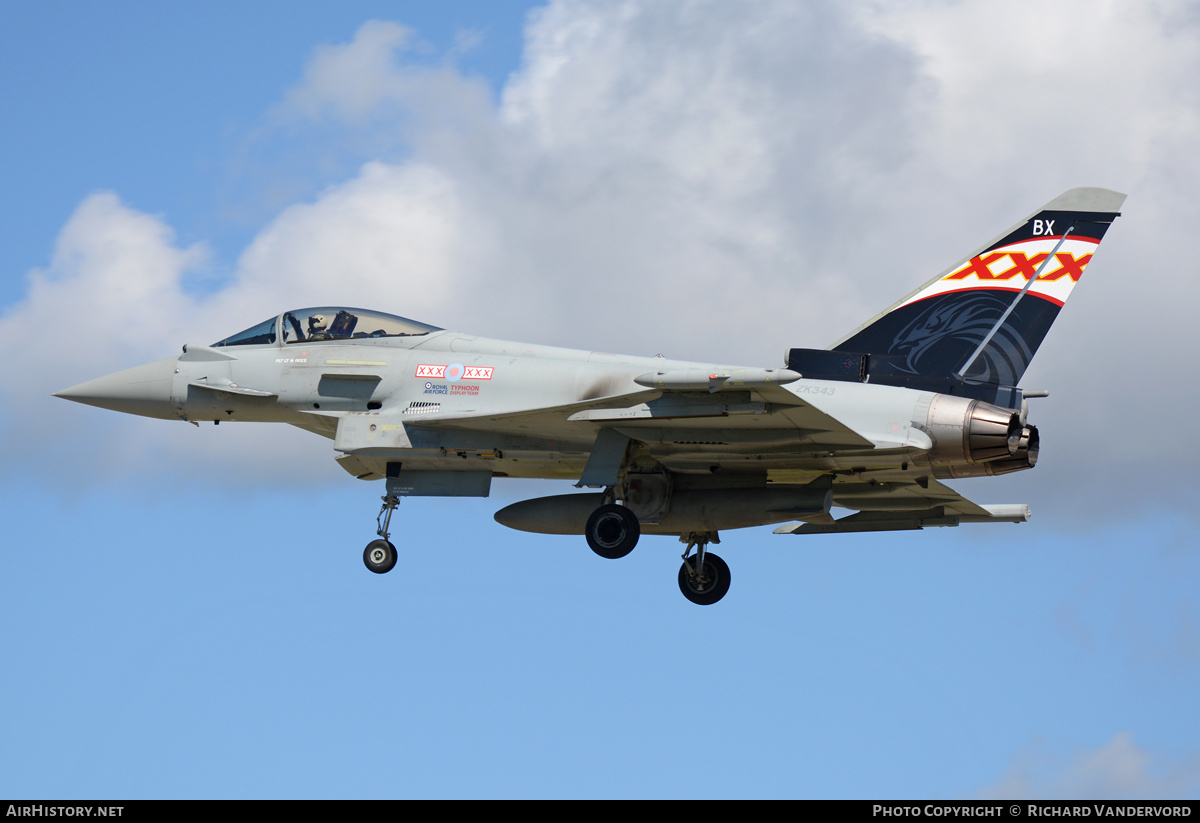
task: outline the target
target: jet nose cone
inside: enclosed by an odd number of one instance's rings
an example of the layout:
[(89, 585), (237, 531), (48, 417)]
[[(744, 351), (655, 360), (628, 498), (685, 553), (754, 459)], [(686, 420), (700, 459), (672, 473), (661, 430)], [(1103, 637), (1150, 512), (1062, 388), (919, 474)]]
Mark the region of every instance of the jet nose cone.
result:
[(169, 358), (107, 375), (54, 393), (55, 396), (81, 403), (121, 412), (165, 419), (179, 419), (171, 403), (172, 384), (178, 358)]

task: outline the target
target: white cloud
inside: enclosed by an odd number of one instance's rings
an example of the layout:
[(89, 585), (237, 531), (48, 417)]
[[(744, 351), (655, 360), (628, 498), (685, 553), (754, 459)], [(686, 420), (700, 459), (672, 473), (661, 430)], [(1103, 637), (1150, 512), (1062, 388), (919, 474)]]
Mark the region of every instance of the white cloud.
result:
[[(408, 147), (413, 141), (435, 155), (439, 136), (447, 129), (487, 130), (487, 121), (494, 117), (488, 87), (478, 78), (467, 77), (455, 69), (451, 59), (470, 49), (479, 35), (462, 31), (451, 50), (439, 63), (426, 60), (429, 47), (420, 43), (413, 31), (395, 22), (372, 20), (363, 24), (349, 43), (317, 46), (299, 82), (285, 92), (282, 100), (266, 115), (267, 128), (255, 133), (260, 139), (281, 129), (289, 131), (292, 139), (306, 131), (315, 131), (325, 150), (337, 139), (347, 140), (359, 154), (373, 160)], [(320, 125), (341, 127), (341, 132), (321, 131)]]
[(978, 797), (993, 799), (1064, 799), (1083, 798), (1106, 799), (1164, 799), (1194, 797), (1200, 790), (1200, 756), (1195, 755), (1182, 761), (1168, 762), (1167, 758), (1156, 756), (1134, 742), (1132, 733), (1123, 730), (1097, 749), (1080, 751), (1064, 763), (1046, 752), (1044, 744), (1036, 741), (1018, 754), (1009, 770), (995, 783), (978, 792)]
[[(104, 218), (90, 199), (64, 230), (59, 245), (89, 250), (54, 261), (52, 275), (99, 299), (119, 330), (93, 339), (97, 373), (176, 351), (182, 326), (215, 339), (293, 304), (358, 303), (488, 335), (591, 348), (774, 365), (789, 345), (826, 345), (963, 253), (1068, 187), (1099, 184), (1128, 191), (1131, 199), (1029, 375), (1055, 393), (1033, 412), (1047, 435), (1042, 461), (1095, 484), (1081, 493), (1106, 512), (1132, 496), (1105, 478), (1140, 476), (1139, 501), (1148, 484), (1193, 491), (1196, 437), (1156, 438), (1150, 430), (1188, 432), (1195, 393), (1186, 379), (1195, 288), (1187, 240), (1197, 220), (1200, 34), (1182, 4), (1065, 3), (1021, 10), (1006, 3), (884, 2), (858, 12), (833, 4), (688, 2), (604, 3), (564, 0), (530, 16), (522, 65), (493, 103), (484, 85), (443, 64), (423, 67), (408, 60), (416, 35), (397, 23), (368, 21), (348, 44), (318, 47), (303, 76), (267, 118), (295, 133), (337, 125), (326, 137), (368, 161), (350, 178), (281, 211), (247, 248), (227, 289), (201, 302), (188, 296), (181, 279), (199, 251), (174, 248), (163, 222), (122, 208), (123, 224), (143, 226), (144, 241), (122, 252), (145, 294), (135, 302), (117, 300), (112, 267), (101, 266)], [(94, 301), (61, 302), (64, 290), (36, 274), (28, 298), (2, 321), (6, 336), (34, 316), (79, 325)], [(1041, 467), (1009, 487), (1063, 499), (1061, 475)], [(21, 369), (45, 369), (53, 351)]]
[(369, 162), (355, 179), (326, 191), (316, 203), (292, 205), (260, 233), (239, 261), (239, 282), (220, 300), (251, 302), (269, 313), (281, 311), (280, 296), (286, 293), (289, 306), (335, 304), (377, 306), (396, 313), (424, 315), (443, 311), (454, 302), (460, 277), (471, 273), (461, 252), (468, 246), (467, 223), (456, 200), (454, 180), (435, 168), (414, 163), (398, 166)]
[[(1194, 147), (1200, 139), (1200, 107), (1195, 84), (1185, 79), (1200, 74), (1200, 31), (1181, 3), (1059, 5), (1049, 8), (930, 2), (881, 8), (876, 29), (910, 45), (936, 80), (940, 98), (932, 128), (922, 131), (922, 156), (941, 157), (960, 183), (969, 186), (971, 206), (989, 199), (1015, 208), (1018, 194), (1036, 184), (1058, 190), (1081, 184), (1108, 186), (1130, 193), (1123, 218), (1117, 222), (1076, 297), (1068, 306), (1027, 379), (1055, 389), (1051, 401), (1036, 409), (1048, 438), (1044, 456), (1069, 466), (1075, 504), (1102, 518), (1126, 507), (1153, 484), (1161, 506), (1189, 498), (1173, 468), (1200, 458), (1187, 409), (1196, 398), (1179, 355), (1190, 347), (1192, 308), (1200, 294), (1189, 262), (1188, 227), (1200, 219), (1200, 206), (1192, 194), (1200, 183)], [(1041, 474), (1034, 482), (1051, 490), (1060, 485)]]
[[(158, 218), (128, 209), (110, 192), (89, 195), (67, 222), (57, 240), (49, 268), (30, 272), (28, 295), (23, 303), (7, 312), (2, 321), (6, 340), (35, 341), (70, 352), (72, 362), (92, 368), (101, 357), (97, 341), (104, 340), (103, 349), (118, 349), (123, 357), (146, 357), (179, 316), (186, 316), (192, 307), (182, 288), (183, 277), (205, 261), (207, 254), (202, 244), (183, 249), (174, 246), (174, 232)], [(44, 374), (42, 369), (34, 369), (35, 376)]]
[(363, 120), (385, 100), (403, 99), (407, 89), (406, 74), (397, 61), (398, 53), (411, 45), (414, 38), (413, 30), (393, 22), (373, 20), (362, 25), (350, 43), (318, 46), (306, 70), (301, 83), (289, 90), (281, 107), (281, 116), (298, 115), (313, 119), (329, 116), (340, 119)]
[(313, 475), (316, 453), (294, 447), (299, 432), (249, 427), (220, 438), (203, 438), (188, 427), (105, 412), (92, 415), (80, 426), (79, 409), (52, 397), (52, 392), (119, 369), (173, 355), (185, 341), (210, 343), (217, 336), (204, 334), (205, 328), (227, 330), (227, 318), (214, 317), (229, 294), (204, 302), (187, 289), (187, 278), (208, 260), (205, 246), (178, 247), (172, 230), (160, 219), (129, 208), (110, 192), (100, 192), (87, 197), (60, 232), (49, 268), (30, 272), (27, 298), (0, 317), (0, 337), (13, 342), (0, 403), (0, 435), (6, 468), (50, 480), (89, 484), (127, 480), (148, 471), (153, 479), (173, 474), (184, 483), (191, 477), (288, 480)]

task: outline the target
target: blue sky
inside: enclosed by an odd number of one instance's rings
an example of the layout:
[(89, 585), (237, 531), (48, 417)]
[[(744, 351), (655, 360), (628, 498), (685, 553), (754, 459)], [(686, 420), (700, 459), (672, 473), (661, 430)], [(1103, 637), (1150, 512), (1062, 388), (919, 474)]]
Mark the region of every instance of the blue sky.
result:
[[(1192, 797), (1200, 796), (1197, 494), (1191, 351), (1197, 290), (1190, 246), (1197, 215), (1200, 23), (1194, 4), (1165, 2), (1131, 8), (1067, 2), (1048, 9), (987, 2), (866, 4), (592, 3), (550, 3), (141, 4), (7, 3), (0, 7), (0, 177), (5, 241), (0, 250), (0, 339), (12, 341), (1, 392), (0, 797)], [(973, 500), (1031, 504), (1029, 524), (793, 539), (755, 528), (721, 536), (734, 584), (717, 607), (690, 606), (674, 584), (681, 545), (650, 537), (621, 562), (600, 561), (577, 539), (511, 533), (491, 520), (503, 504), (562, 488), (545, 482), (496, 482), (490, 500), (405, 500), (394, 524), (401, 566), (382, 577), (361, 567), (382, 488), (346, 476), (325, 439), (253, 425), (196, 428), (63, 403), (50, 391), (218, 339), (291, 306), (359, 304), (478, 334), (593, 349), (775, 366), (786, 347), (825, 345), (1061, 191), (1081, 184), (1113, 187), (1131, 196), (1025, 381), (1052, 394), (1032, 409), (1044, 440), (1036, 471), (958, 485)]]

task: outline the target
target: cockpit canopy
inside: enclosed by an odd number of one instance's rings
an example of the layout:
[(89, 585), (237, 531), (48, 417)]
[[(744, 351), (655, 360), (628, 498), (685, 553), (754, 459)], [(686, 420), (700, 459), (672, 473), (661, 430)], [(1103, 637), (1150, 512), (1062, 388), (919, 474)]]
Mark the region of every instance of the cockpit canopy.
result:
[(425, 335), (440, 328), (382, 312), (343, 307), (319, 307), (289, 311), (213, 344), (214, 347), (249, 345), (275, 344), (282, 334), (283, 343), (360, 339)]

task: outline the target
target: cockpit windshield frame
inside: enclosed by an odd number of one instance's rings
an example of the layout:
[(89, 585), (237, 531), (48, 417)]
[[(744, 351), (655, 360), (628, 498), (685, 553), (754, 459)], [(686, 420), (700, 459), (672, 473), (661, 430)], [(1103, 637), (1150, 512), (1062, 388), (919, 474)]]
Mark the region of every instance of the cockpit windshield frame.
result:
[(314, 307), (289, 311), (215, 343), (213, 347), (244, 345), (270, 345), (375, 339), (393, 337), (422, 336), (441, 328), (383, 312), (346, 307)]
[(278, 316), (253, 326), (243, 331), (212, 344), (213, 348), (241, 345), (276, 345), (277, 338)]

